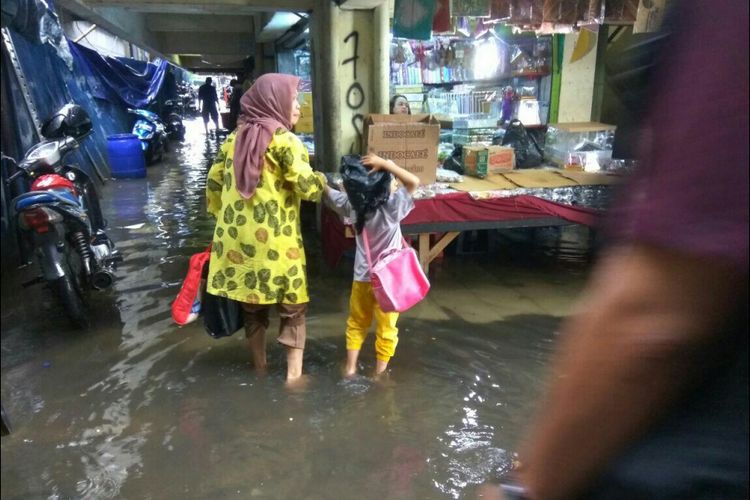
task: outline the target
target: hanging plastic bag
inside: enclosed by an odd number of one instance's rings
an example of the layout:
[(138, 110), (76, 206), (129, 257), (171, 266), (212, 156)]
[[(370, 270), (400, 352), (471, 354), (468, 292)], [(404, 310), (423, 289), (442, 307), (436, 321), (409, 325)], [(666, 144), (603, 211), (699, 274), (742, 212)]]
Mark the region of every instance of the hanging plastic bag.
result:
[(502, 142), (502, 146), (510, 146), (514, 148), (516, 163), (516, 168), (532, 168), (541, 165), (543, 158), (543, 154), (536, 142), (528, 133), (520, 120), (512, 120), (506, 129)]

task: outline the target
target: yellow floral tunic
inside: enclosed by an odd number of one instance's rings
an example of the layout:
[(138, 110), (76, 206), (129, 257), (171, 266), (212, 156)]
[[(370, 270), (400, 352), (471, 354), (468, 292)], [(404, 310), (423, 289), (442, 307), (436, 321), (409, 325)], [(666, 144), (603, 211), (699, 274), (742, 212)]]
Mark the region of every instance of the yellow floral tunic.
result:
[(319, 201), (324, 191), (324, 178), (311, 169), (306, 148), (294, 134), (283, 129), (277, 129), (266, 152), (263, 169), (255, 193), (249, 200), (244, 200), (236, 189), (233, 162), (235, 134), (229, 135), (208, 174), (206, 193), (208, 212), (217, 218), (208, 275), (207, 290), (214, 295), (226, 296), (241, 302), (257, 304), (272, 304), (277, 303), (296, 304), (309, 302), (306, 273), (306, 261), (301, 234), (299, 213), (301, 200)]

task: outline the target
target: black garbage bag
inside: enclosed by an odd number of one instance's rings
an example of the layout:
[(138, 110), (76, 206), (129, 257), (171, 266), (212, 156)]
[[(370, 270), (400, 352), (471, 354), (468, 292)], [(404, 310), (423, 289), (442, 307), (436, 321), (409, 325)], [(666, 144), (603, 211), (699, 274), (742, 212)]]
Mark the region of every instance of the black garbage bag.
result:
[(511, 121), (507, 127), (502, 140), (502, 145), (514, 147), (515, 155), (516, 168), (532, 168), (541, 165), (543, 158), (543, 153), (532, 136), (528, 132), (520, 121), (516, 119)]
[(389, 199), (392, 177), (390, 173), (382, 170), (371, 174), (369, 169), (362, 164), (360, 155), (346, 155), (342, 157), (340, 170), (343, 179), (343, 183), (350, 202), (357, 215), (355, 227), (358, 234), (362, 231), (366, 218)]
[(462, 161), (462, 145), (456, 145), (450, 156), (444, 160), (442, 167), (447, 170), (454, 171), (460, 175), (464, 175), (464, 169)]

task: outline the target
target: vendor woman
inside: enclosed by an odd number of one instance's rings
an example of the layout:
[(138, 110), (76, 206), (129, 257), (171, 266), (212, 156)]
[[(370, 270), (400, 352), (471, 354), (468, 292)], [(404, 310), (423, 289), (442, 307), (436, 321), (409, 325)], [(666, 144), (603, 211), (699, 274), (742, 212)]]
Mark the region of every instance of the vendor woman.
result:
[(400, 94), (396, 94), (391, 98), (390, 103), (390, 114), (411, 114), (410, 106), (406, 97)]

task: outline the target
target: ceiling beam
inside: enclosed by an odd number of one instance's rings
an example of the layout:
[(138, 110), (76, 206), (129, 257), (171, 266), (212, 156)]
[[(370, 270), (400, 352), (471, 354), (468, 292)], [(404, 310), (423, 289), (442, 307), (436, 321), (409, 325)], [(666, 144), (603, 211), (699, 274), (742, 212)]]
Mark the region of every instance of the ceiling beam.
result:
[(87, 4), (93, 7), (107, 6), (112, 7), (124, 7), (131, 11), (144, 12), (178, 13), (191, 14), (223, 14), (232, 15), (249, 14), (266, 11), (270, 12), (283, 11), (312, 11), (315, 0), (218, 0), (214, 1), (204, 0), (86, 0)]
[(206, 15), (184, 14), (152, 14), (144, 17), (146, 17), (146, 24), (148, 29), (153, 32), (187, 32), (191, 33), (200, 32), (233, 33), (252, 33), (254, 30), (254, 20), (253, 16), (245, 15)]
[(169, 32), (157, 33), (159, 41), (159, 46), (165, 54), (194, 54), (209, 55), (214, 54), (218, 55), (235, 54), (240, 59), (254, 52), (254, 38), (252, 33), (243, 34), (235, 33), (226, 34), (212, 33), (195, 33), (188, 37), (181, 33)]
[(79, 18), (84, 19), (113, 34), (145, 49), (157, 56), (167, 58), (159, 48), (157, 39), (152, 32), (148, 30), (143, 14), (132, 12), (119, 8), (111, 8), (96, 10), (81, 0), (56, 0), (57, 6), (67, 10)]

